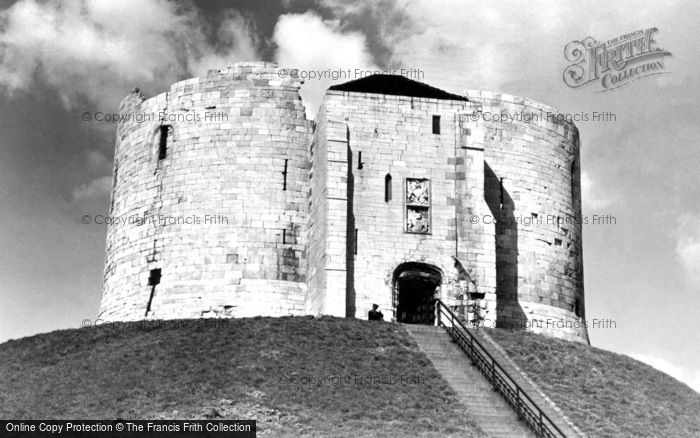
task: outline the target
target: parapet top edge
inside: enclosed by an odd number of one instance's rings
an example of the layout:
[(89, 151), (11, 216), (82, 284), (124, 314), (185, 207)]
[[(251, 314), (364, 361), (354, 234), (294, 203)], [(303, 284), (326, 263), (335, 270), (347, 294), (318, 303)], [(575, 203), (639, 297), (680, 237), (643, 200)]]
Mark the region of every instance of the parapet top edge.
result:
[[(486, 90), (472, 89), (465, 89), (464, 94), (473, 102), (477, 102), (487, 100), (498, 101), (531, 108), (554, 114), (564, 114), (556, 108), (528, 97), (520, 96), (507, 93), (495, 92)], [(560, 118), (561, 124), (569, 124), (573, 129), (578, 130), (578, 128), (574, 121), (564, 118)]]
[(335, 96), (356, 95), (365, 96), (369, 98), (382, 97), (388, 99), (392, 99), (399, 100), (399, 99), (427, 101), (434, 102), (449, 102), (453, 104), (464, 105), (472, 102), (468, 100), (444, 99), (429, 97), (421, 97), (406, 95), (376, 93), (372, 93), (356, 91), (348, 91), (327, 89), (324, 96)]

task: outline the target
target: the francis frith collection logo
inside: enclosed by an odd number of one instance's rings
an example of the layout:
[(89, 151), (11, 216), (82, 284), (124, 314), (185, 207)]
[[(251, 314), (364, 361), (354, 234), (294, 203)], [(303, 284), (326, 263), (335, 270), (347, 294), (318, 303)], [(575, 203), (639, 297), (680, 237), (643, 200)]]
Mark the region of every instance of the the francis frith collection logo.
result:
[(629, 85), (633, 81), (653, 75), (668, 73), (665, 58), (672, 55), (669, 51), (658, 47), (654, 38), (657, 28), (649, 28), (622, 35), (604, 42), (598, 42), (590, 36), (580, 41), (571, 41), (565, 48), (565, 57), (571, 64), (564, 70), (563, 79), (566, 85), (572, 88), (578, 88), (588, 86), (594, 86), (599, 91), (608, 91)]

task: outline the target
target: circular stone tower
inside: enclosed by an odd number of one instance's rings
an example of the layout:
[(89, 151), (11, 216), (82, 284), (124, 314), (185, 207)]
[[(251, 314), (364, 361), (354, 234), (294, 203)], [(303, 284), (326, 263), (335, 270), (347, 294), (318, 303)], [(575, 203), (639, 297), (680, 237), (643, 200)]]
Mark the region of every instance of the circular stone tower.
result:
[(484, 317), (491, 326), (531, 330), (553, 336), (586, 342), (583, 276), (579, 134), (575, 124), (550, 107), (524, 98), (489, 92), (467, 91), (465, 98), (398, 76), (376, 75), (329, 88), (312, 126), (306, 119), (298, 89), (302, 83), (271, 63), (242, 63), (174, 84), (169, 91), (145, 100), (137, 90), (121, 102), (115, 154), (114, 175), (100, 318), (114, 320), (300, 315), (307, 314), (363, 317), (374, 302), (391, 312), (397, 320), (431, 323), (433, 298), (440, 298), (471, 323)]
[(496, 314), (498, 327), (522, 328), (523, 322), (533, 331), (567, 339), (589, 342), (585, 321), (582, 244), (582, 215), (580, 173), (580, 149), (579, 132), (572, 120), (551, 107), (525, 98), (504, 94), (469, 90), (464, 93), (481, 111), (484, 133), (484, 196), (489, 209), (498, 220), (495, 226), (496, 246)]
[(309, 128), (299, 94), (299, 80), (282, 76), (274, 64), (256, 62), (237, 64), (224, 70), (209, 71), (205, 77), (189, 79), (172, 85), (169, 91), (145, 100), (137, 90), (122, 101), (120, 111), (123, 120), (118, 126), (114, 164), (112, 196), (100, 317), (109, 320), (165, 319), (216, 316), (289, 315), (305, 313), (306, 277), (305, 227), (308, 184), (307, 138)]

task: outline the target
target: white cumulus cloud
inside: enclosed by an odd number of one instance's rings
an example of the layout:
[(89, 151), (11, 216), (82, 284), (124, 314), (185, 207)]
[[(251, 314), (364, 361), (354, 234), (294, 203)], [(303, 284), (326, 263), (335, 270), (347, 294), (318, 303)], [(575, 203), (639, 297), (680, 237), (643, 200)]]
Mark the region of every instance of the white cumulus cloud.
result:
[[(134, 87), (140, 87), (146, 95), (153, 95), (166, 89), (175, 81), (204, 73), (207, 69), (222, 68), (233, 62), (259, 59), (255, 29), (239, 12), (230, 9), (225, 11), (219, 28), (210, 31), (217, 36), (214, 43), (207, 39), (210, 24), (203, 19), (197, 9), (188, 5), (166, 0), (131, 0), (113, 1), (83, 0), (67, 2), (56, 1), (19, 0), (7, 9), (0, 11), (0, 94), (13, 96), (33, 92), (37, 82), (56, 91), (65, 109), (74, 109), (78, 104), (91, 105), (94, 111), (113, 112), (122, 98)], [(111, 173), (110, 161), (99, 151), (89, 151), (86, 158), (88, 176), (94, 178), (72, 190), (74, 202), (85, 204), (106, 198), (110, 190), (111, 176), (99, 176)], [(110, 129), (108, 125), (98, 125), (98, 129)]]
[[(287, 14), (280, 16), (274, 31), (273, 39), (278, 47), (276, 58), (281, 67), (300, 70), (300, 77), (314, 71), (320, 74), (329, 70), (337, 71), (350, 69), (354, 73), (354, 69), (371, 70), (377, 69), (368, 50), (365, 36), (357, 32), (342, 32), (339, 20), (323, 20), (317, 13), (307, 12), (302, 14)], [(344, 82), (355, 77), (345, 77), (334, 81), (330, 78), (308, 79), (302, 88), (302, 94), (308, 115), (312, 116), (320, 105), (326, 89), (335, 82)]]
[(691, 280), (695, 284), (700, 281), (700, 219), (689, 214), (685, 214), (679, 218), (678, 237), (676, 248), (676, 253), (680, 260), (686, 272), (689, 276)]
[(213, 50), (209, 49), (205, 50), (200, 58), (192, 61), (189, 67), (189, 71), (196, 76), (204, 75), (208, 69), (219, 69), (239, 61), (252, 61), (260, 58), (257, 52), (258, 42), (256, 35), (254, 24), (245, 19), (243, 16), (235, 11), (229, 11), (220, 26), (217, 33), (217, 42)]
[(110, 193), (112, 182), (112, 178), (108, 175), (103, 177), (99, 177), (77, 187), (73, 192), (74, 201), (80, 202), (85, 201), (89, 201), (103, 198)]
[(206, 40), (203, 23), (196, 10), (165, 0), (127, 0), (116, 2), (85, 0), (72, 2), (21, 0), (0, 13), (0, 88), (11, 94), (30, 90), (37, 77), (58, 92), (65, 107), (72, 108), (81, 96), (112, 110), (134, 85), (160, 92), (174, 81), (214, 62), (226, 65), (232, 61), (257, 57), (254, 38), (249, 32), (243, 19), (233, 11), (219, 29), (220, 43), (215, 47)]
[(611, 201), (609, 197), (604, 192), (599, 185), (595, 182), (587, 171), (581, 171), (581, 194), (584, 210), (597, 210), (610, 205)]

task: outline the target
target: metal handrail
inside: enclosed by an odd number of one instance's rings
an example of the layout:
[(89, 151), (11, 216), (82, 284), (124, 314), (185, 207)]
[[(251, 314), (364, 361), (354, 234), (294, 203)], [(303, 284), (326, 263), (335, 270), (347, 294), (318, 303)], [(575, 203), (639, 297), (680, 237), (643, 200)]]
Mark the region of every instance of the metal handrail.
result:
[[(564, 433), (499, 364), (483, 345), (454, 313), (451, 309), (440, 300), (435, 299), (438, 326), (445, 328), (448, 333), (472, 362), (493, 386), (495, 390), (501, 394), (509, 405), (515, 410), (518, 415), (533, 431), (539, 437), (567, 437)], [(442, 317), (443, 313), (449, 320), (450, 326), (448, 327)]]

